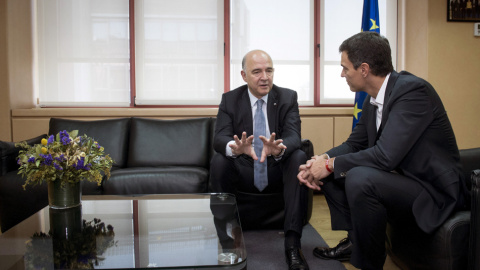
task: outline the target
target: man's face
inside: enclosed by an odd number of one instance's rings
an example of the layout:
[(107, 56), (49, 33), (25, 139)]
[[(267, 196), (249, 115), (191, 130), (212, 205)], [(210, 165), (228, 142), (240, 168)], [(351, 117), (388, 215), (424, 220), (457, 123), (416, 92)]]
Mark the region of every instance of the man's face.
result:
[(260, 52), (255, 52), (250, 55), (247, 55), (245, 63), (245, 70), (242, 70), (241, 73), (243, 79), (247, 84), (251, 92), (255, 97), (260, 98), (268, 94), (273, 86), (273, 81), (274, 71), (273, 64), (269, 56), (264, 53)]
[(348, 58), (348, 55), (344, 50), (341, 54), (341, 65), (343, 68), (341, 73), (341, 77), (345, 77), (346, 81), (349, 86), (351, 91), (354, 92), (364, 91), (365, 82), (365, 79), (362, 74), (362, 66), (361, 66), (356, 69), (354, 67), (352, 63)]

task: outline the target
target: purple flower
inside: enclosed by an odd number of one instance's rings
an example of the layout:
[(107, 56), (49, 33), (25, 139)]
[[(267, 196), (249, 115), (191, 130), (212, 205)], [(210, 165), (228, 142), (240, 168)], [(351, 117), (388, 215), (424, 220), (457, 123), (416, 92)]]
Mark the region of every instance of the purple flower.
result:
[(29, 158), (28, 161), (30, 163), (34, 163), (35, 161), (35, 156), (34, 158), (33, 156)]
[(54, 135), (51, 135), (48, 139), (47, 145), (52, 144), (54, 141)]
[(82, 169), (87, 171), (91, 170), (90, 169), (91, 164), (90, 163), (86, 165), (84, 165), (85, 159), (84, 157), (81, 157), (74, 166), (75, 169), (78, 170), (82, 170)]
[(56, 160), (60, 162), (66, 161), (66, 159), (64, 155), (65, 154), (61, 154), (59, 157), (55, 157), (55, 161)]
[(79, 254), (78, 258), (78, 262), (84, 264), (88, 265), (89, 260), (91, 259), (95, 259), (96, 258), (91, 255), (93, 254)]
[(63, 170), (63, 168), (59, 165), (56, 163), (54, 163), (54, 166), (56, 170)]
[(51, 155), (51, 154), (46, 155), (42, 154), (39, 155), (43, 158), (44, 158), (44, 161), (41, 163), (46, 166), (50, 166), (52, 164), (53, 160), (52, 156)]
[(68, 145), (71, 141), (71, 140), (67, 131), (66, 130), (59, 132), (60, 141), (61, 141), (63, 145)]

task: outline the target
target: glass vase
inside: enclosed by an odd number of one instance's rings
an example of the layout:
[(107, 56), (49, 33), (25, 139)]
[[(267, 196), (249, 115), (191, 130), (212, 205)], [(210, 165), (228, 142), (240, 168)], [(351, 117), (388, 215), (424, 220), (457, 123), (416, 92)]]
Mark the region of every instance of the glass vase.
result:
[(50, 208), (59, 209), (65, 209), (75, 207), (81, 205), (81, 182), (71, 183), (66, 183), (62, 186), (62, 180), (57, 180), (55, 181), (48, 181), (48, 196), (49, 204)]

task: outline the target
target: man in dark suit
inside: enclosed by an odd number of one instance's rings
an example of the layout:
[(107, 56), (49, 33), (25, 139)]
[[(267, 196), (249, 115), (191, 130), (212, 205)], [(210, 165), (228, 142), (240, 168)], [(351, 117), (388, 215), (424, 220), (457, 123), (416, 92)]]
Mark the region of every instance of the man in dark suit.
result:
[(216, 152), (211, 161), (211, 178), (213, 191), (235, 193), (236, 188), (253, 193), (284, 191), (285, 209), (284, 229), (285, 233), (285, 251), (287, 263), (290, 269), (309, 269), (302, 253), (300, 240), (304, 221), (306, 216), (306, 209), (308, 197), (308, 188), (299, 185), (296, 177), (299, 166), (307, 161), (306, 154), (300, 149), (301, 143), (301, 127), (296, 91), (279, 87), (273, 84), (274, 69), (272, 60), (265, 51), (255, 50), (246, 54), (242, 62), (242, 78), (248, 84), (224, 94), (220, 103), (215, 127), (214, 148)]
[(365, 91), (368, 95), (363, 105), (362, 115), (347, 141), (320, 156), (316, 156), (300, 167), (299, 182), (313, 189), (323, 189), (331, 214), (332, 230), (348, 230), (348, 237), (344, 239), (335, 248), (314, 248), (314, 255), (325, 259), (348, 260), (357, 268), (366, 269), (382, 269), (386, 258), (385, 247), (386, 222), (400, 223), (406, 226), (415, 226), (427, 233), (431, 233), (443, 223), (454, 211), (465, 207), (468, 195), (459, 160), (459, 154), (455, 136), (440, 97), (429, 83), (407, 72), (398, 73), (393, 70), (390, 47), (387, 39), (374, 32), (362, 32), (351, 37), (343, 42), (339, 49), (341, 53), (342, 77), (345, 77), (352, 92)]

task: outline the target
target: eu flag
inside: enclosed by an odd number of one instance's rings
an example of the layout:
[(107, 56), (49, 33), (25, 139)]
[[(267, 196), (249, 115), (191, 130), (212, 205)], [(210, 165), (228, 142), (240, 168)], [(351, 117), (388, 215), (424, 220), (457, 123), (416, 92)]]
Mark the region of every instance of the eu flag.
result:
[[(378, 0), (364, 0), (362, 20), (361, 31), (371, 31), (375, 32), (380, 33), (380, 26), (378, 6)], [(364, 91), (360, 92), (356, 92), (355, 97), (354, 113), (353, 118), (352, 131), (360, 119), (363, 105), (363, 103), (367, 95)]]

